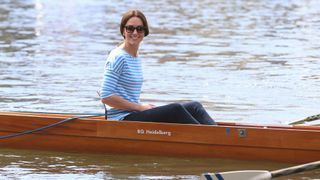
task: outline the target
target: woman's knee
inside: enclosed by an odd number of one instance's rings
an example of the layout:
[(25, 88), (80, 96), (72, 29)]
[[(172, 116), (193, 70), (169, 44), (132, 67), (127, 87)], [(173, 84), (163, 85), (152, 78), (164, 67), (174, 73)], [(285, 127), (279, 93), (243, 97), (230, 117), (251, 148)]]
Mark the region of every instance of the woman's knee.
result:
[(185, 103), (183, 106), (188, 109), (202, 109), (203, 107), (201, 103), (197, 101), (190, 101), (192, 102)]
[(184, 108), (181, 104), (177, 103), (172, 103), (168, 105), (170, 109), (171, 109), (175, 112), (179, 111), (184, 110)]
[(198, 107), (203, 107), (201, 103), (197, 101), (192, 101), (190, 102), (193, 106)]

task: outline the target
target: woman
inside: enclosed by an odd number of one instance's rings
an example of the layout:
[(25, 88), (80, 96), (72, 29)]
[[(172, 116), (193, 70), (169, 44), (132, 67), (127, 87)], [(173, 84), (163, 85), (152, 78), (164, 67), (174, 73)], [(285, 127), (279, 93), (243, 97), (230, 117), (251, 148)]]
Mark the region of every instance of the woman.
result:
[(106, 62), (105, 71), (101, 91), (102, 102), (113, 108), (105, 115), (110, 119), (118, 120), (137, 121), (161, 122), (194, 124), (206, 124), (211, 125), (215, 124), (214, 120), (207, 113), (200, 103), (196, 102), (191, 102), (183, 104), (175, 103), (163, 106), (156, 107), (150, 104), (140, 104), (140, 97), (143, 80), (141, 65), (141, 60), (138, 55), (139, 46), (145, 36), (149, 35), (149, 30), (147, 21), (143, 13), (138, 10), (131, 10), (123, 15), (120, 26), (120, 32), (124, 39), (123, 43), (111, 51)]

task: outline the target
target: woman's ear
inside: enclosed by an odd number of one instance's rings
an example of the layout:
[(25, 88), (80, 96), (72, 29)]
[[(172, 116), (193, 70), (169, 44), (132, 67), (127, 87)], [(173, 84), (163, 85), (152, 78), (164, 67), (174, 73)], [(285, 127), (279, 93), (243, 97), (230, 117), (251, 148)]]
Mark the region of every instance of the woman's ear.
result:
[(123, 38), (125, 39), (125, 28), (122, 33)]

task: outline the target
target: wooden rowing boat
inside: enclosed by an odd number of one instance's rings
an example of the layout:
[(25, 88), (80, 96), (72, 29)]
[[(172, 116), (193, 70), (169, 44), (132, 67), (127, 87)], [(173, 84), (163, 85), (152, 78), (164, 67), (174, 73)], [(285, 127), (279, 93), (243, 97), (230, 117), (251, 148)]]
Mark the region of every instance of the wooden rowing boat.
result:
[[(49, 128), (36, 132), (9, 138), (0, 138), (0, 148), (32, 149), (62, 151), (70, 152), (103, 153), (122, 153), (152, 155), (207, 157), (251, 160), (275, 161), (282, 162), (301, 163), (320, 160), (320, 127), (314, 126), (265, 126), (250, 124), (226, 123), (220, 123), (216, 126), (160, 123), (132, 122), (105, 120), (103, 117), (80, 118)], [(0, 112), (0, 137), (25, 131), (34, 129), (56, 123), (64, 119), (76, 116), (68, 114), (28, 113), (16, 112)]]

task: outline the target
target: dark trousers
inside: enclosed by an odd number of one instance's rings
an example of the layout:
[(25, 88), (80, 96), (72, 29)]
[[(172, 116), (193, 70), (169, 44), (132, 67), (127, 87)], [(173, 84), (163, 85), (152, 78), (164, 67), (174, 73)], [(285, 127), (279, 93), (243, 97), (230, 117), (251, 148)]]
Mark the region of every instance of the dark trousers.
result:
[(134, 112), (128, 115), (124, 118), (124, 120), (129, 121), (134, 121), (157, 122), (177, 123), (190, 124), (201, 124), (214, 125), (216, 124), (203, 107), (199, 102), (193, 101), (194, 102), (184, 103), (185, 104), (174, 103), (162, 106), (157, 107), (147, 110), (139, 112)]

